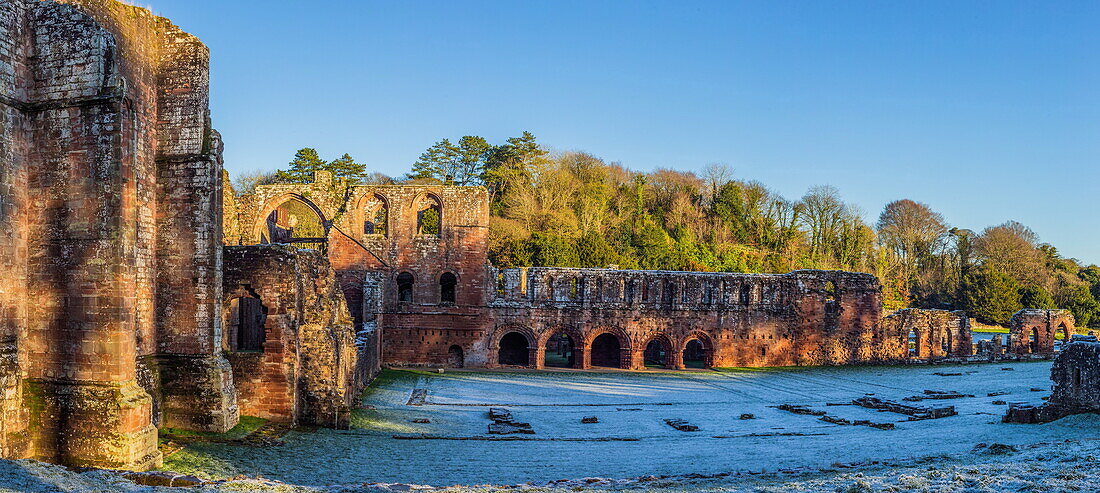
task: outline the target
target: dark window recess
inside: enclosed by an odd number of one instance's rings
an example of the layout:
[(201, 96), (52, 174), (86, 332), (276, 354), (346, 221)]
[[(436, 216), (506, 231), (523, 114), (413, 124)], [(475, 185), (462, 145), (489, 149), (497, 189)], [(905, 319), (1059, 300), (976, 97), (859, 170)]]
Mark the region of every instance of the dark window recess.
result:
[(407, 273), (402, 273), (397, 277), (398, 293), (398, 302), (412, 302), (413, 278), (412, 274), (405, 272)]
[(455, 275), (449, 272), (441, 275), (440, 280), (440, 299), (441, 303), (455, 303), (456, 299), (456, 290), (457, 280)]

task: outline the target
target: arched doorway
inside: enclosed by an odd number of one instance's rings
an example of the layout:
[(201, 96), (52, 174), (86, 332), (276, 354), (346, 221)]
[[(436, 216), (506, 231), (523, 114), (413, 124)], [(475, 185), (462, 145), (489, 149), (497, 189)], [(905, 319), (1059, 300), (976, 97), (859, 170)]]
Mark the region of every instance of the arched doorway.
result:
[(318, 209), (312, 204), (301, 198), (291, 196), (286, 199), (266, 216), (263, 230), (260, 235), (261, 243), (272, 243), (293, 244), (301, 248), (324, 250), (327, 244), (327, 230), (324, 219)]
[(1055, 340), (1060, 340), (1063, 345), (1072, 341), (1072, 334), (1070, 333), (1066, 324), (1063, 322), (1056, 327), (1054, 336)]
[(1029, 353), (1035, 353), (1039, 352), (1038, 337), (1038, 328), (1034, 328), (1029, 331), (1028, 348)]
[(558, 332), (549, 338), (546, 343), (543, 363), (545, 367), (566, 368), (573, 368), (575, 365), (575, 347), (573, 339), (564, 333)]
[(941, 342), (941, 348), (943, 356), (950, 356), (952, 348), (952, 336), (950, 330), (945, 330)]
[(698, 338), (691, 338), (685, 345), (683, 351), (683, 363), (685, 368), (707, 368), (711, 366), (710, 355), (710, 350), (704, 342)]
[(448, 350), (448, 367), (455, 368), (464, 368), (464, 352), (460, 346), (456, 345), (452, 345)]
[(596, 337), (593, 341), (591, 348), (591, 362), (592, 366), (616, 368), (621, 368), (621, 344), (618, 338), (613, 334), (607, 332)]
[(498, 353), (498, 364), (505, 366), (529, 366), (530, 360), (528, 340), (524, 335), (517, 332), (509, 332), (502, 337), (500, 341)]
[(907, 333), (906, 344), (907, 342), (907, 353), (910, 358), (920, 358), (920, 347), (921, 343), (920, 334), (916, 329), (910, 329)]
[(666, 337), (662, 336), (657, 336), (648, 342), (644, 350), (643, 356), (644, 366), (649, 367), (664, 368), (671, 367), (672, 363), (671, 359), (672, 355), (672, 345)]

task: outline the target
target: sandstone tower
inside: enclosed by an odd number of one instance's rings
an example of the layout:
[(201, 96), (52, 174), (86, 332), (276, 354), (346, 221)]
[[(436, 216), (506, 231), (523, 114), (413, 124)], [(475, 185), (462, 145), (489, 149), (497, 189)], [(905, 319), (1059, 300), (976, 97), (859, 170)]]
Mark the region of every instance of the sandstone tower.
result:
[(0, 457), (36, 457), (68, 464), (145, 469), (160, 464), (155, 424), (221, 432), (236, 424), (238, 413), (229, 365), (221, 353), (221, 145), (219, 135), (210, 127), (208, 50), (200, 41), (145, 10), (110, 0), (0, 0), (0, 414)]

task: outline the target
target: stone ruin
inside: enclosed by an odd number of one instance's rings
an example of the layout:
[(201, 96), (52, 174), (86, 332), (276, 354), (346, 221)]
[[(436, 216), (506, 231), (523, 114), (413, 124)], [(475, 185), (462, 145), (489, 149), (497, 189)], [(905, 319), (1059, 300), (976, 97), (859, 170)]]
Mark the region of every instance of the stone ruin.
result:
[(1072, 341), (1066, 344), (1055, 358), (1051, 370), (1052, 392), (1047, 402), (1038, 406), (1016, 403), (1012, 403), (1002, 421), (1013, 423), (1044, 423), (1056, 420), (1069, 415), (1087, 413), (1100, 413), (1100, 345), (1094, 336), (1075, 336)]
[[(325, 251), (339, 280), (360, 335), (377, 346), (383, 365), (439, 367), (616, 368), (620, 369), (892, 363), (918, 361), (961, 361), (973, 358), (974, 348), (968, 316), (962, 311), (907, 309), (882, 317), (880, 284), (873, 275), (834, 271), (799, 271), (786, 274), (738, 274), (537, 267), (499, 270), (488, 264), (488, 198), (483, 188), (436, 185), (364, 185), (346, 182), (322, 171), (311, 184), (262, 185), (224, 206), (225, 242), (232, 245), (286, 243)], [(1061, 311), (1024, 311), (1017, 315), (1018, 325), (1039, 332), (1034, 353), (999, 355), (998, 359), (1053, 354), (1051, 327), (1073, 327)], [(1051, 322), (1035, 328), (1044, 315)]]
[[(241, 410), (288, 421), (342, 426), (347, 422), (347, 405), (371, 370), (357, 365), (354, 327), (326, 258), (267, 247), (230, 255), (283, 274), (279, 284), (265, 284), (263, 276), (237, 266), (223, 282), (221, 138), (209, 123), (209, 51), (199, 40), (146, 10), (112, 0), (4, 0), (0, 2), (0, 267), (0, 457), (39, 459), (73, 465), (141, 470), (158, 466), (157, 426), (222, 433), (237, 424)], [(226, 319), (244, 313), (263, 323), (272, 336), (248, 342), (267, 359), (257, 368), (246, 354), (227, 354)], [(241, 290), (260, 295), (262, 309), (233, 310)]]
[(1036, 355), (1043, 357), (1054, 356), (1056, 336), (1061, 335), (1062, 342), (1069, 342), (1075, 331), (1075, 321), (1071, 311), (1065, 310), (1024, 309), (1014, 314), (1010, 320), (1010, 333), (1006, 351), (1019, 356)]
[[(238, 198), (222, 169), (221, 140), (209, 121), (209, 52), (201, 42), (148, 11), (113, 0), (0, 0), (0, 347), (0, 458), (36, 458), (71, 465), (143, 470), (158, 466), (157, 427), (224, 433), (244, 414), (292, 424), (347, 427), (356, 394), (385, 364), (440, 367), (614, 368), (807, 365), (927, 361), (969, 357), (972, 347), (965, 313), (911, 309), (882, 317), (880, 284), (873, 275), (833, 271), (803, 271), (774, 275), (554, 268), (496, 269), (489, 264), (489, 199), (483, 188), (434, 185), (359, 186), (318, 172), (312, 183), (266, 185)], [(1073, 331), (1073, 318), (1060, 311), (1025, 311), (1014, 317), (1009, 353), (1015, 357), (1052, 355), (1056, 330)]]

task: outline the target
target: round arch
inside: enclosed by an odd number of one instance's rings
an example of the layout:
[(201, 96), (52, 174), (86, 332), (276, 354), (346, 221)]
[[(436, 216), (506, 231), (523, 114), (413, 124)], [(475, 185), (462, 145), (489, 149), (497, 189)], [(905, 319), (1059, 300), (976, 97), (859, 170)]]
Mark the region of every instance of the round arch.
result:
[(513, 334), (518, 334), (525, 339), (527, 351), (527, 363), (519, 366), (535, 367), (538, 339), (532, 329), (526, 326), (512, 325), (506, 325), (495, 328), (490, 339), (490, 344), (488, 350), (493, 362), (491, 366), (501, 366), (500, 359), (502, 344), (506, 336)]
[[(704, 368), (710, 368), (714, 366), (714, 357), (716, 350), (716, 345), (713, 338), (706, 332), (696, 330), (690, 332), (683, 338), (677, 346), (677, 356), (679, 356), (679, 367), (684, 368), (697, 366)], [(692, 345), (692, 341), (698, 341), (699, 346)]]
[[(634, 351), (634, 346), (628, 333), (620, 327), (601, 327), (588, 332), (584, 338), (583, 353), (585, 368), (594, 366), (615, 367), (629, 370), (632, 364), (631, 358)], [(600, 337), (606, 335), (612, 337), (616, 344), (610, 344), (610, 339)]]
[(314, 203), (300, 194), (288, 192), (276, 196), (265, 201), (264, 205), (255, 219), (253, 227), (253, 237), (260, 243), (265, 237), (270, 243), (270, 233), (268, 230), (268, 221), (271, 215), (279, 208), (285, 204), (292, 201), (296, 201), (303, 204), (311, 210), (317, 217), (320, 223), (324, 228), (327, 235), (329, 227), (329, 220), (323, 211)]
[(584, 341), (580, 332), (568, 328), (560, 327), (543, 331), (539, 337), (538, 346), (539, 367), (576, 368), (581, 368), (583, 363), (581, 354)]
[(667, 368), (675, 368), (675, 360), (674, 356), (675, 348), (672, 337), (660, 332), (648, 335), (639, 346), (641, 353), (641, 366), (646, 367), (653, 366)]

